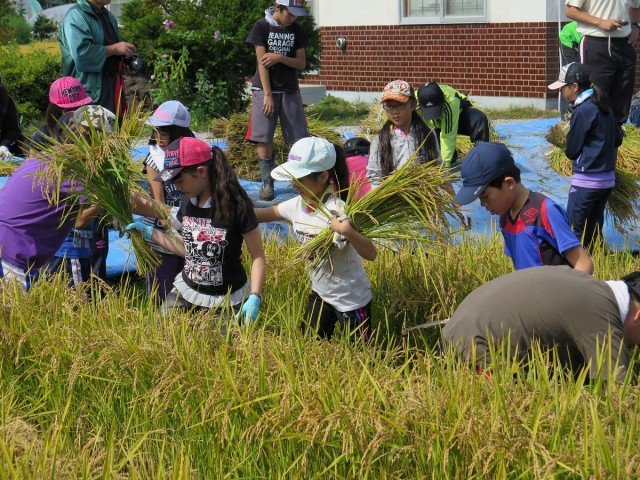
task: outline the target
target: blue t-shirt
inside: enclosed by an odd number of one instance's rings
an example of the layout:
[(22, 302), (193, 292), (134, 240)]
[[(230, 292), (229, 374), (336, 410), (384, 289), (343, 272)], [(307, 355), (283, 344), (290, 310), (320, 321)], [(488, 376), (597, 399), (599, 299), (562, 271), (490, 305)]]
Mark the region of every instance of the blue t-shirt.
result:
[(563, 254), (568, 250), (581, 245), (580, 241), (570, 227), (565, 211), (552, 200), (537, 192), (530, 192), (529, 197), (515, 219), (511, 218), (508, 212), (500, 218), (500, 226), (505, 242), (505, 254), (511, 258), (516, 270), (543, 265), (571, 265)]

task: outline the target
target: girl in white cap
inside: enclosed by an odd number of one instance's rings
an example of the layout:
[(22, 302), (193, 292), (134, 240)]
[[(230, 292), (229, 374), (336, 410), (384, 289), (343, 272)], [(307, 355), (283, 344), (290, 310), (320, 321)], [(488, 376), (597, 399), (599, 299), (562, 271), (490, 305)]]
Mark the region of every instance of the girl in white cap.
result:
[(331, 258), (324, 261), (311, 275), (312, 288), (305, 314), (303, 330), (308, 326), (317, 331), (321, 337), (331, 338), (336, 324), (340, 321), (353, 334), (368, 340), (371, 320), (371, 287), (360, 257), (374, 261), (377, 252), (373, 242), (359, 233), (348, 218), (340, 215), (344, 210), (349, 175), (343, 150), (324, 139), (313, 137), (298, 140), (292, 147), (288, 156), (288, 161), (273, 170), (270, 175), (277, 180), (294, 180), (294, 187), (300, 195), (273, 207), (255, 210), (259, 222), (285, 220), (290, 223), (298, 241), (304, 243), (326, 228), (330, 228), (340, 236), (330, 254)]
[[(152, 137), (149, 143), (149, 154), (143, 161), (147, 175), (151, 197), (158, 202), (174, 207), (180, 206), (183, 195), (172, 180), (164, 181), (157, 181), (156, 178), (162, 169), (163, 171), (166, 148), (170, 143), (183, 137), (194, 137), (194, 133), (190, 130), (191, 116), (187, 108), (180, 101), (172, 100), (163, 103), (157, 108), (152, 116), (147, 120), (146, 124), (154, 128)], [(159, 256), (161, 260), (157, 269), (148, 273), (147, 278), (148, 294), (156, 292), (159, 303), (163, 302), (173, 287), (174, 279), (184, 266), (184, 258), (174, 254), (168, 250), (150, 241), (152, 248)], [(146, 217), (143, 223), (164, 232), (164, 224), (156, 218)]]

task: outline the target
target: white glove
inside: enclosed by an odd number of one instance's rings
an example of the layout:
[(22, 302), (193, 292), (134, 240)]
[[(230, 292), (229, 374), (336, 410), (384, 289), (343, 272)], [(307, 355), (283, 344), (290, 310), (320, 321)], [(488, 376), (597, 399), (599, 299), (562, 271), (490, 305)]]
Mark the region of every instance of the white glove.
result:
[(0, 158), (9, 158), (13, 156), (9, 150), (8, 147), (4, 146), (0, 146)]
[(472, 225), (472, 218), (469, 211), (465, 209), (460, 209), (456, 211), (456, 214), (460, 221), (462, 227), (466, 230), (470, 229)]
[[(333, 245), (337, 247), (338, 249), (342, 249), (346, 246), (347, 242), (346, 238), (341, 234), (337, 232), (334, 232), (333, 237)], [(337, 219), (341, 222), (349, 218), (345, 213), (339, 214), (341, 215), (336, 215)], [(333, 211), (331, 213), (337, 214), (337, 212)]]

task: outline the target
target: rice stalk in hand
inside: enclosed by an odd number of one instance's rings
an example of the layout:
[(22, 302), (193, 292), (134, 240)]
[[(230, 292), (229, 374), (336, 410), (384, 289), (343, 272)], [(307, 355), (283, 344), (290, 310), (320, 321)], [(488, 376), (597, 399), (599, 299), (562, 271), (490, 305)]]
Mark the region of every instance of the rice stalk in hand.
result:
[(622, 233), (626, 233), (637, 229), (637, 222), (640, 218), (638, 211), (638, 205), (640, 197), (640, 185), (637, 184), (638, 176), (616, 169), (615, 173), (616, 179), (616, 184), (608, 199), (607, 206), (607, 213), (611, 218), (613, 224), (618, 231)]
[(566, 149), (566, 138), (569, 128), (569, 123), (566, 121), (560, 121), (552, 126), (545, 137), (551, 144), (559, 148), (563, 151)]
[[(385, 178), (381, 184), (356, 201), (357, 185), (350, 185), (344, 213), (350, 217), (355, 229), (361, 234), (375, 243), (377, 247), (394, 250), (397, 246), (396, 242), (413, 242), (428, 243), (435, 237), (441, 237), (451, 232), (448, 217), (455, 215), (455, 207), (451, 204), (450, 181), (452, 177), (442, 166), (432, 162), (415, 166), (412, 160), (416, 155), (417, 151), (406, 164)], [(299, 246), (292, 252), (293, 263), (303, 260), (307, 261), (311, 271), (315, 270), (325, 261), (331, 261), (330, 252), (333, 247), (333, 231), (327, 227), (319, 232), (313, 239)], [(319, 200), (315, 199), (315, 207), (329, 219), (333, 216)]]
[[(45, 162), (45, 168), (37, 174), (52, 188), (48, 195), (49, 201), (58, 205), (63, 202), (65, 206), (63, 222), (82, 204), (86, 203), (102, 207), (106, 216), (113, 216), (120, 224), (125, 225), (133, 221), (130, 193), (145, 193), (137, 182), (143, 180), (140, 167), (132, 160), (130, 152), (132, 141), (141, 135), (144, 125), (144, 116), (139, 108), (129, 110), (116, 132), (110, 133), (99, 131), (94, 126), (73, 128), (63, 127), (65, 142), (54, 145), (40, 153)], [(144, 274), (159, 264), (159, 259), (145, 240), (137, 233), (133, 233), (130, 238), (138, 264), (139, 271)], [(62, 191), (68, 184), (68, 194)]]

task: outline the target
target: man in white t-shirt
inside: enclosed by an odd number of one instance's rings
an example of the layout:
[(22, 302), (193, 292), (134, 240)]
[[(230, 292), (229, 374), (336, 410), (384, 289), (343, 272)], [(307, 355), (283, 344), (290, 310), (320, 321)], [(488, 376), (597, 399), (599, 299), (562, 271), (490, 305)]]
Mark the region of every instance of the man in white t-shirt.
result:
[(566, 0), (565, 12), (567, 17), (578, 22), (577, 31), (584, 35), (580, 48), (581, 62), (591, 67), (591, 81), (609, 96), (613, 111), (619, 124), (626, 122), (629, 113), (631, 98), (634, 92), (636, 61), (636, 52), (634, 46), (640, 32), (640, 0)]

